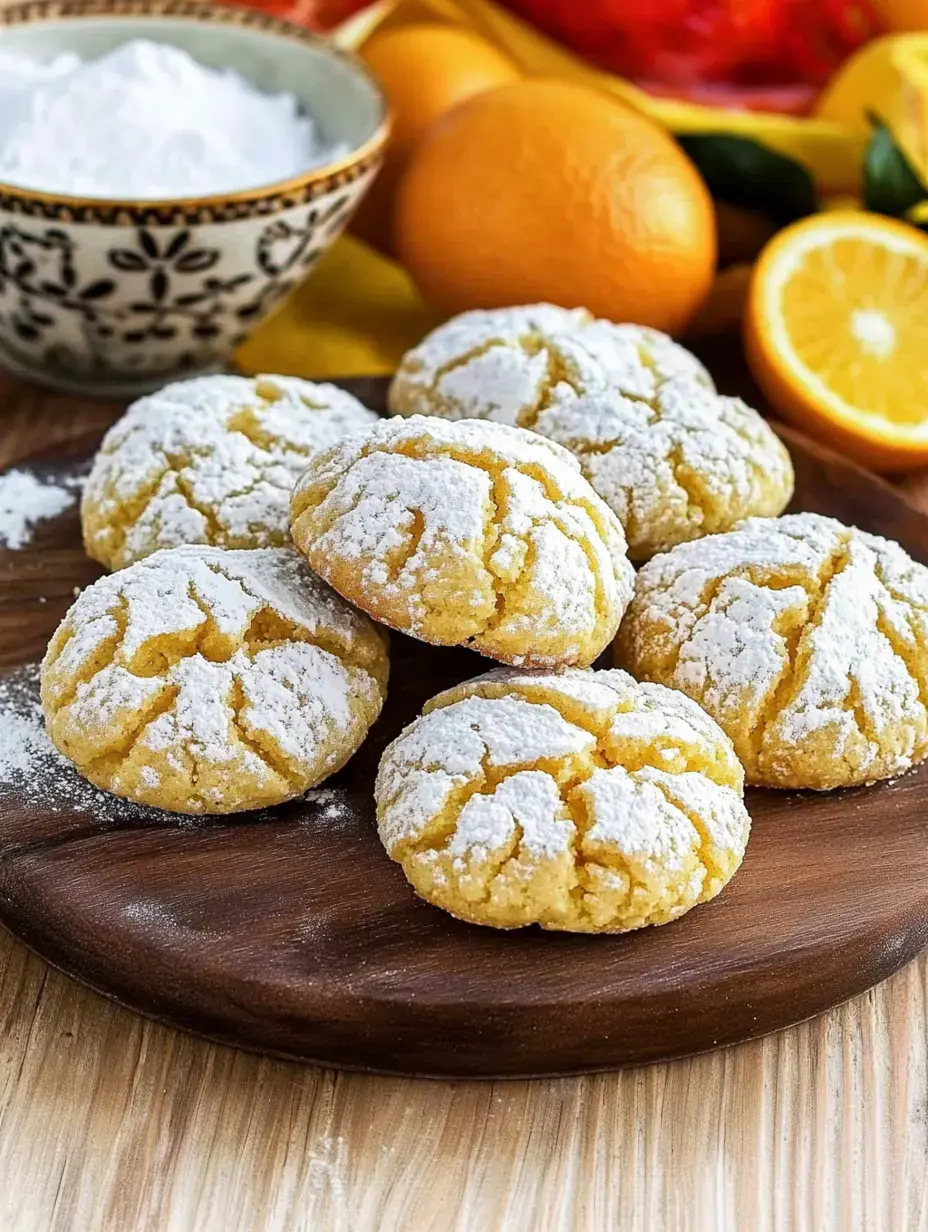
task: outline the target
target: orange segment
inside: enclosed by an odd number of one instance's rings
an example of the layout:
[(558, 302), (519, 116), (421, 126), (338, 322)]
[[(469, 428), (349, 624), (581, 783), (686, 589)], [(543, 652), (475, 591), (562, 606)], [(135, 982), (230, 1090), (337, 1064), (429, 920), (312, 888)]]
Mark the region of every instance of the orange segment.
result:
[(809, 432), (872, 468), (886, 471), (907, 469), (928, 462), (928, 238), (910, 226), (871, 213), (848, 211), (812, 216), (783, 231), (765, 248), (753, 275), (746, 319), (746, 350), (753, 375), (774, 407)]

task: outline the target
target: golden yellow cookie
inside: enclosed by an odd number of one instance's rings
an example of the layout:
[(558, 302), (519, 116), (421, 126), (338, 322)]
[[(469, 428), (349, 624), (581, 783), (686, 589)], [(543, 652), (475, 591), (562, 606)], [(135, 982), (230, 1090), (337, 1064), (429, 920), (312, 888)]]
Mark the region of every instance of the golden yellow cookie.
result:
[(630, 398), (649, 400), (666, 380), (682, 376), (714, 391), (712, 379), (697, 358), (666, 335), (651, 328), (596, 319), (584, 309), (565, 309), (546, 303), (525, 306), (464, 312), (438, 327), (404, 356), (389, 392), (389, 408), (394, 415), (433, 414), (451, 419), (480, 418), (531, 428), (542, 410), (565, 399), (612, 388)]
[(437, 696), (383, 753), (375, 790), (381, 841), (421, 896), (462, 919), (507, 929), (536, 923), (546, 928), (588, 932), (618, 932), (668, 922), (718, 894), (739, 867), (750, 831), (750, 819), (743, 802), (743, 772), (728, 738), (701, 709), (681, 694), (655, 685), (637, 683), (626, 672), (569, 670), (554, 675), (498, 669)]
[(84, 490), (81, 510), (85, 550), (110, 569), (122, 568), (162, 548), (197, 542), (228, 548), (279, 547), (289, 542), (289, 496), (311, 453), (348, 433), (366, 427), (378, 417), (347, 393), (334, 386), (285, 377), (261, 376), (254, 379), (218, 375), (178, 382), (134, 403), (105, 437)]
[(292, 495), (292, 538), (314, 569), (339, 592), (379, 621), (428, 642), (445, 645), (465, 644), (503, 662), (532, 666), (589, 664), (613, 637), (631, 593), (633, 578), (620, 522), (587, 483), (571, 453), (531, 433), (497, 423), (416, 417), (386, 420), (315, 455)]
[(643, 560), (680, 542), (728, 529), (748, 515), (773, 516), (783, 511), (793, 492), (793, 470), (787, 450), (759, 414), (739, 399), (719, 396), (703, 366), (689, 352), (655, 329), (595, 320), (586, 311), (539, 306), (464, 313), (438, 328), (405, 356), (390, 390), (390, 409), (397, 414), (429, 413), (451, 419), (485, 418), (526, 427), (569, 448), (579, 459), (585, 477), (623, 521), (632, 560)]
[(81, 593), (52, 638), (41, 669), (42, 700), (49, 734), (56, 747), (95, 785), (141, 803), (183, 813), (224, 813), (276, 804), (299, 795), (339, 769), (358, 748), (383, 705), (388, 671), (387, 646), (378, 630), (312, 575), (293, 549), (235, 551), (195, 546), (162, 551), (127, 569), (102, 578)]
[(700, 703), (731, 737), (750, 782), (774, 787), (828, 789), (874, 781), (903, 771), (928, 754), (928, 569), (912, 561), (899, 545), (815, 514), (799, 514), (776, 519), (751, 519), (729, 533), (682, 545), (648, 563), (638, 574), (635, 594), (616, 643), (617, 661), (639, 677), (678, 688)]

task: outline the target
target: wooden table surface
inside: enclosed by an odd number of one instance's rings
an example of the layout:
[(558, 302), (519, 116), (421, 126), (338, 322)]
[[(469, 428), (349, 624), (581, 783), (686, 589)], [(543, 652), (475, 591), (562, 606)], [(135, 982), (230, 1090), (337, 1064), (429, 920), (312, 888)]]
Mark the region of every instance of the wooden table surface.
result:
[[(769, 1230), (926, 1232), (928, 1219), (928, 955), (868, 994), (818, 1019), (766, 1039), (686, 1061), (588, 1078), (502, 1083), (415, 1081), (318, 1070), (237, 1053), (149, 1023), (72, 983), (0, 931), (0, 1228), (5, 1232), (140, 1232), (147, 1229), (222, 1232), (447, 1232), (611, 1230), (626, 1232), (765, 1232)], [(106, 426), (118, 408), (46, 398), (12, 381), (0, 386), (0, 469), (35, 451)], [(928, 510), (928, 479), (905, 483), (911, 498)]]

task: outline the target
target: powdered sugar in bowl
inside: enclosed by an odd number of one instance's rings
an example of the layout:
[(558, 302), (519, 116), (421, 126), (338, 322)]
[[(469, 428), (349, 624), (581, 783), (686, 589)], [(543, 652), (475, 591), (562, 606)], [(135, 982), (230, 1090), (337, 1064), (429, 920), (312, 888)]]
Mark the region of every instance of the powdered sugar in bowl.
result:
[[(0, 364), (48, 385), (79, 392), (134, 395), (186, 374), (221, 367), (239, 343), (305, 275), (343, 228), (380, 165), (387, 133), (382, 96), (362, 65), (307, 32), (244, 7), (219, 7), (193, 0), (90, 0), (76, 9), (42, 0), (0, 9), (0, 111)], [(140, 85), (173, 72), (186, 106), (202, 85), (200, 130), (193, 145), (180, 126), (157, 145), (152, 108)], [(104, 82), (135, 116), (140, 148), (135, 154), (125, 126), (111, 125), (97, 78), (78, 69), (103, 63)], [(30, 112), (32, 126), (14, 121), (27, 110), (27, 88), (61, 81), (59, 96)], [(36, 117), (53, 116), (61, 166), (31, 135), (40, 130)], [(95, 117), (95, 130), (75, 124), (76, 152), (68, 128), (71, 100)], [(118, 94), (118, 75), (136, 71), (136, 96)], [(32, 68), (17, 78), (14, 61)]]

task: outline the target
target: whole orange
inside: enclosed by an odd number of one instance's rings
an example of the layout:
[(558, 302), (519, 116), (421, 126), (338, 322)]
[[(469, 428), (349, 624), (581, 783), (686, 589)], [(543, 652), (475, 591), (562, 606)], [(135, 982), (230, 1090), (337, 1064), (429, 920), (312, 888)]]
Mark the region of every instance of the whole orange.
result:
[(711, 285), (717, 253), (712, 200), (696, 169), (663, 129), (609, 96), (585, 85), (539, 79), (517, 82), (470, 100), (433, 126), (414, 152), (396, 198), (395, 234), (399, 254), (427, 299), (444, 312), (544, 301), (587, 308), (596, 315), (679, 332), (691, 318)]
[(413, 148), (432, 123), (455, 106), (479, 93), (516, 80), (520, 74), (512, 62), (485, 40), (467, 30), (447, 24), (427, 23), (400, 26), (373, 36), (362, 49), (360, 55), (382, 87), (391, 111), (392, 127), (383, 168), (357, 216), (354, 230), (388, 252), (392, 247), (392, 214), (395, 189)]

